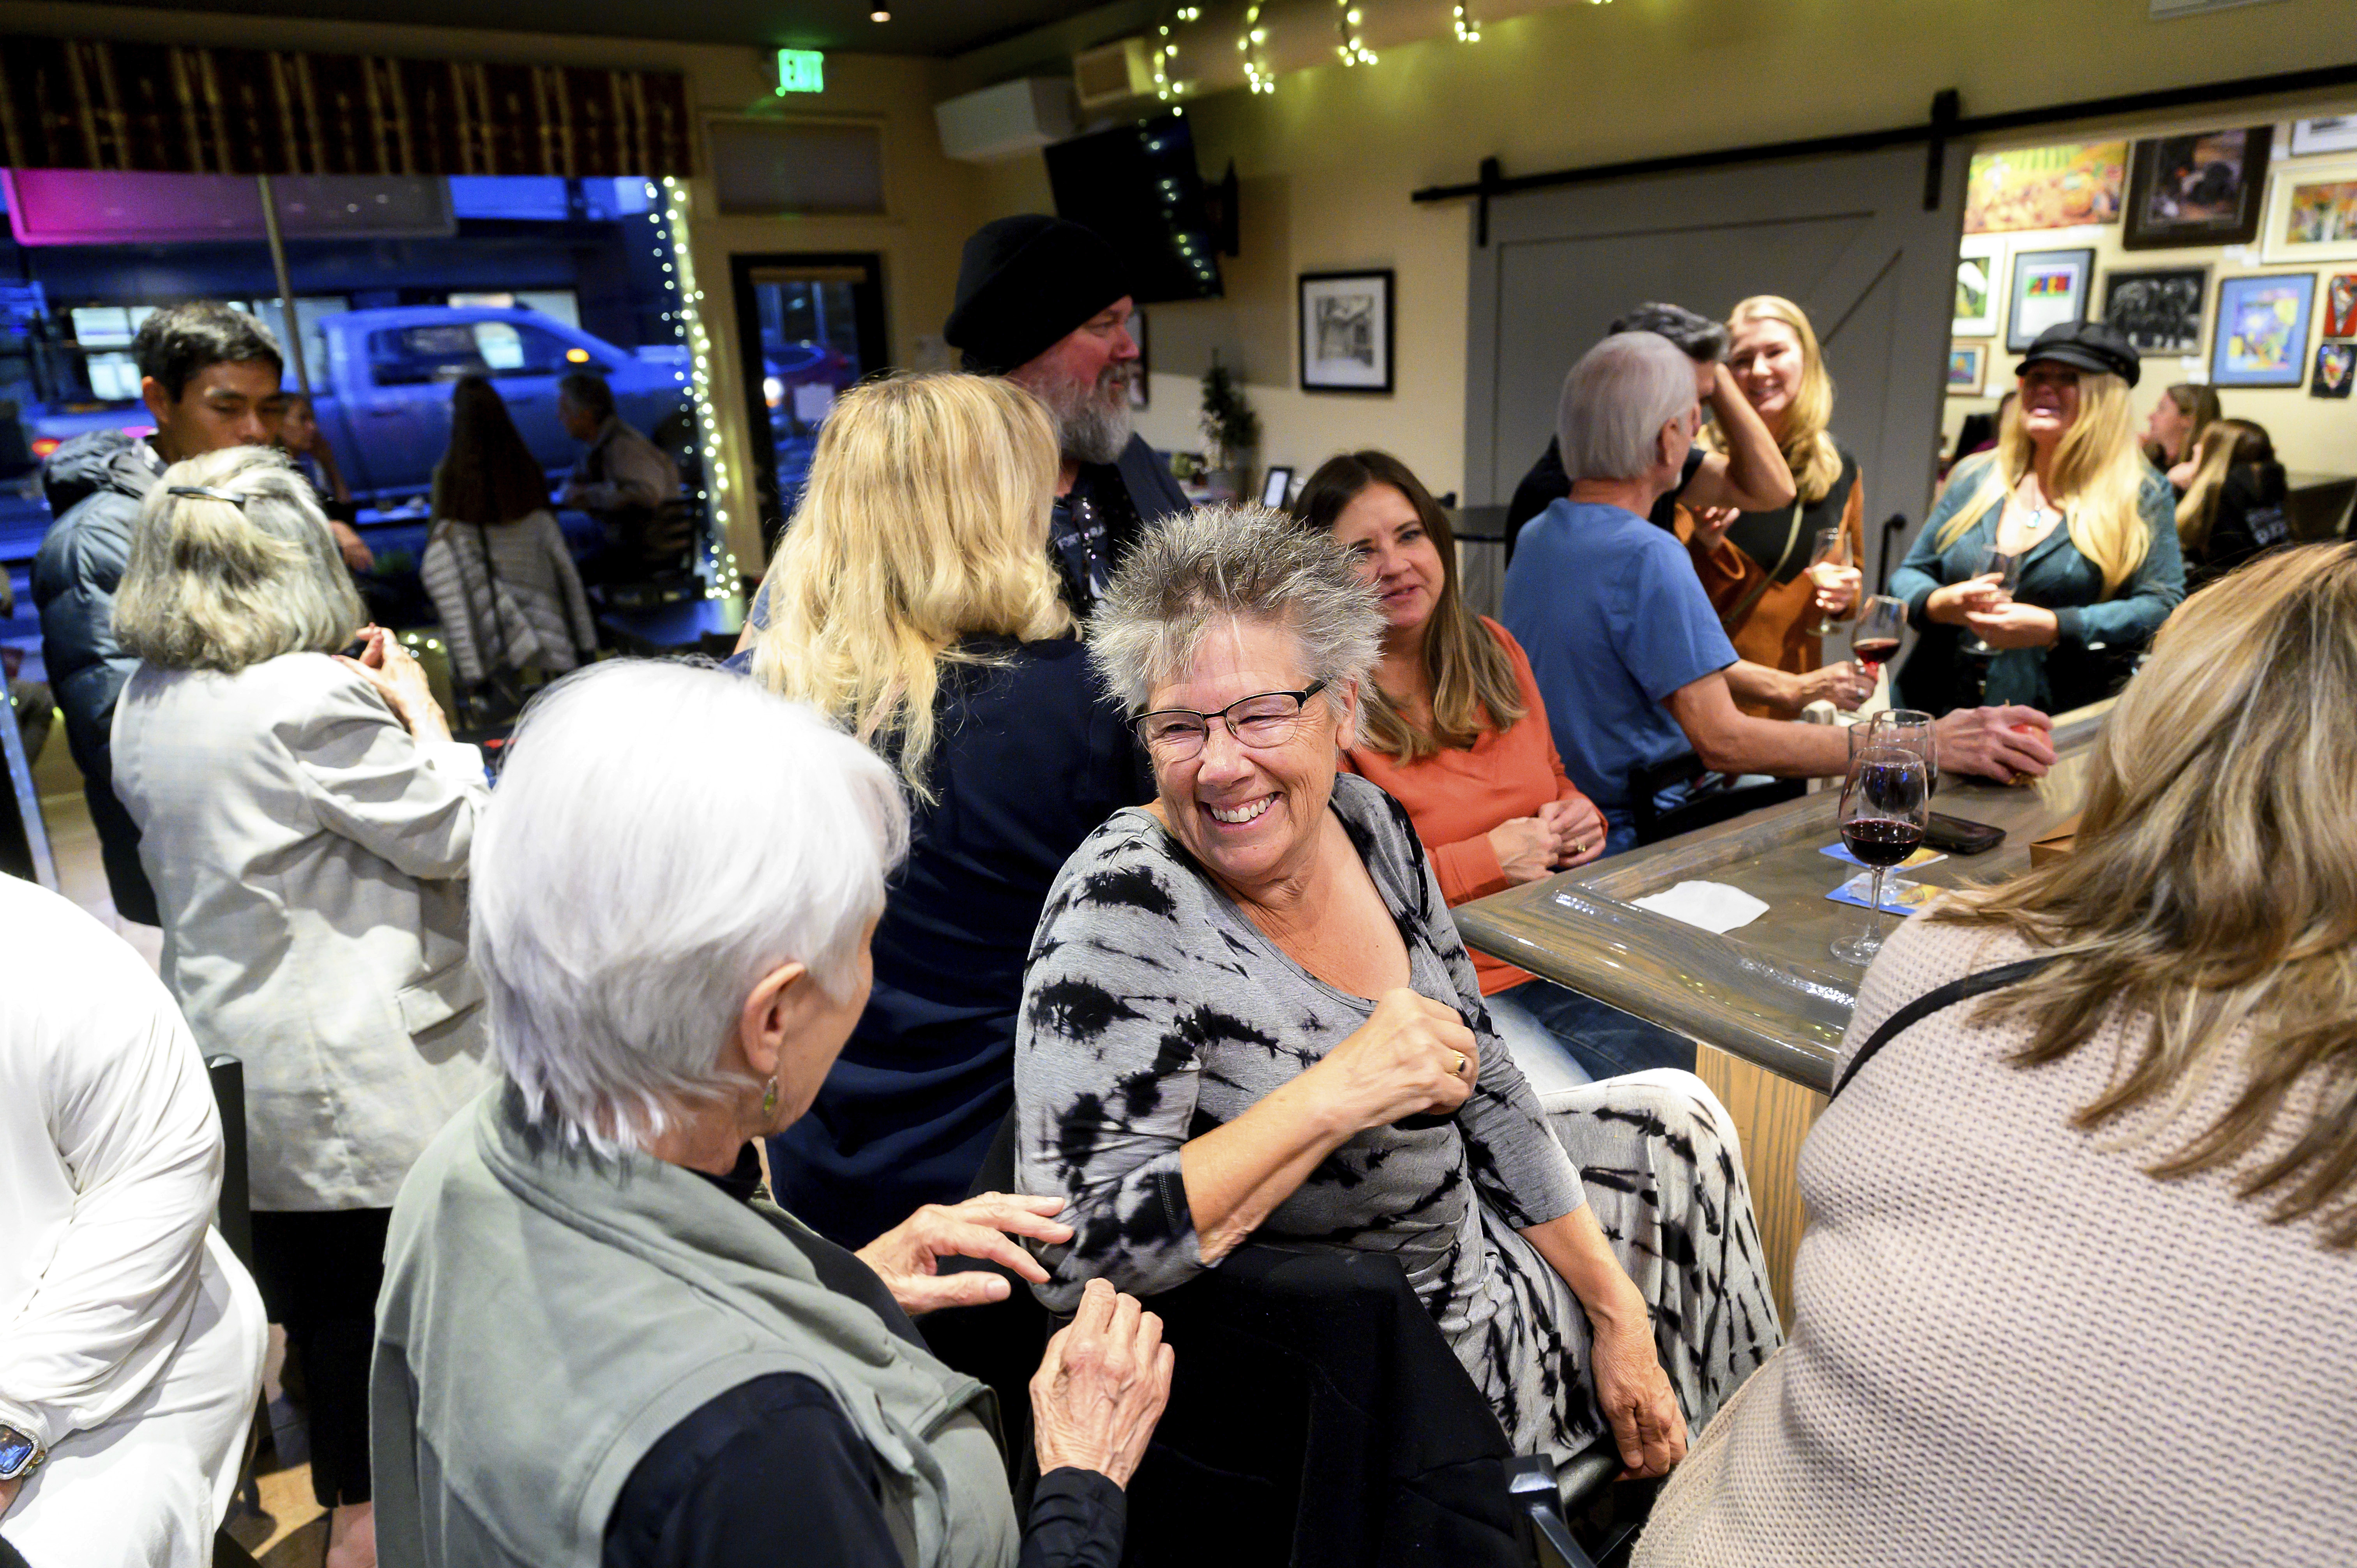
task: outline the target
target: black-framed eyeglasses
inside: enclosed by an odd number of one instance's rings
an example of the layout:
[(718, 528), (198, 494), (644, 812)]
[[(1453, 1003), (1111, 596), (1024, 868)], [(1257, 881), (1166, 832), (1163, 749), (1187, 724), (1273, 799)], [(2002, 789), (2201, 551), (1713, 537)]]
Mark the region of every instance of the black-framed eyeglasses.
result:
[(1263, 693), (1243, 697), (1213, 714), (1182, 709), (1155, 710), (1131, 719), (1131, 727), (1141, 744), (1161, 760), (1186, 760), (1200, 752), (1215, 722), (1224, 720), (1237, 744), (1249, 747), (1275, 747), (1291, 739), (1307, 702), (1329, 684), (1322, 678), (1303, 690)]

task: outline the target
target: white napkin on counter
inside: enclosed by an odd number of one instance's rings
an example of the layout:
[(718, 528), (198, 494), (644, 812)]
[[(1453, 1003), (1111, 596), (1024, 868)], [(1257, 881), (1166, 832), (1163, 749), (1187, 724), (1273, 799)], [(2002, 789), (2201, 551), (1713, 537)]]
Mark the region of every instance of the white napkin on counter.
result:
[(1736, 887), (1706, 881), (1682, 881), (1665, 891), (1633, 900), (1635, 906), (1715, 933), (1723, 933), (1748, 924), (1768, 911), (1770, 906)]

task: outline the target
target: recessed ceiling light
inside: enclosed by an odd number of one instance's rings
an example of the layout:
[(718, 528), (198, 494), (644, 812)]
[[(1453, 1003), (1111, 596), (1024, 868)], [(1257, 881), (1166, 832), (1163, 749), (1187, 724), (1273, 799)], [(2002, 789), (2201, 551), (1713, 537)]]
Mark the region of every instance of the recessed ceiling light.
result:
[(890, 21), (890, 12), (886, 9), (877, 9), (870, 12), (870, 18), (871, 22), (881, 24)]

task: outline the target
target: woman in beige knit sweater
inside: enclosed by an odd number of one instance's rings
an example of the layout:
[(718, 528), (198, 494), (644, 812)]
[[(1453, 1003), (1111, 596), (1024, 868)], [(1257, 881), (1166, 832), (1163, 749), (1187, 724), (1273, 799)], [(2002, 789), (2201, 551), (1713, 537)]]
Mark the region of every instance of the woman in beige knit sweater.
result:
[[(1848, 1074), (1801, 1155), (1800, 1178), (1813, 1220), (1797, 1256), (1791, 1340), (1717, 1416), (1664, 1491), (1634, 1561), (1657, 1565), (2319, 1563), (2348, 1561), (2357, 1520), (2349, 1443), (2357, 1417), (2357, 757), (2346, 736), (2357, 682), (2357, 545), (2278, 553), (2186, 601), (2115, 707), (2096, 750), (2074, 854), (1996, 889), (1948, 901), (1900, 929), (1867, 975), (1843, 1058)], [(1957, 1003), (1936, 1007), (1949, 983), (2008, 965), (2028, 969)]]

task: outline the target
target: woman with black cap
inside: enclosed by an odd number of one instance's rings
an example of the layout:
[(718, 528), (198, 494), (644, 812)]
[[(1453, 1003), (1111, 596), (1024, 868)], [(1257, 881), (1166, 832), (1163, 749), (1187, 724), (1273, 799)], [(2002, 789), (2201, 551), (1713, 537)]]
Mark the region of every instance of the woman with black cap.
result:
[(2019, 395), (2005, 418), (1996, 450), (1958, 464), (1890, 587), (1921, 637), (1895, 678), (1899, 702), (1935, 713), (1981, 703), (2019, 703), (2058, 714), (2098, 701), (2115, 690), (2185, 591), (2171, 489), (2136, 450), (2127, 394), (2141, 373), (2136, 350), (2105, 323), (2061, 324), (2040, 335), (2018, 368)]

